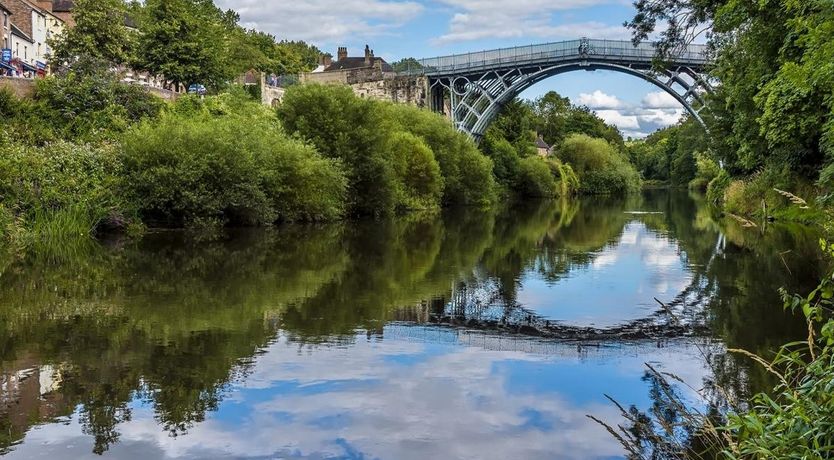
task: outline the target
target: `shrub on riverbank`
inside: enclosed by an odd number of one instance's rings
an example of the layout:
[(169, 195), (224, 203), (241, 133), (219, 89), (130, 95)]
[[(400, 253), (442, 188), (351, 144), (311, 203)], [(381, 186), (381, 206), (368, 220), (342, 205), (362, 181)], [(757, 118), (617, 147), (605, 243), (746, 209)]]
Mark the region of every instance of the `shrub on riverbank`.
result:
[[(278, 110), (278, 115), (287, 130), (308, 140), (326, 157), (340, 159), (344, 165), (349, 182), (349, 211), (356, 214), (375, 215), (388, 215), (399, 209), (413, 207), (414, 201), (405, 200), (399, 191), (408, 188), (408, 178), (401, 174), (399, 153), (391, 151), (392, 139), (405, 139), (400, 133), (407, 132), (423, 142), (430, 150), (442, 177), (442, 202), (447, 205), (452, 203), (482, 205), (494, 202), (494, 183), (489, 159), (482, 156), (473, 143), (440, 116), (411, 107), (357, 98), (349, 87), (330, 85), (304, 85), (289, 88)], [(431, 162), (426, 151), (419, 153), (429, 166)], [(439, 207), (440, 200), (431, 204)], [(430, 204), (423, 200), (421, 206)]]
[(707, 187), (707, 200), (725, 212), (757, 221), (767, 218), (797, 222), (830, 225), (831, 218), (820, 201), (809, 198), (820, 195), (820, 190), (813, 184), (785, 168), (769, 167), (749, 176), (734, 179), (722, 169)]
[(696, 165), (696, 171), (695, 178), (689, 182), (688, 187), (693, 190), (705, 192), (711, 181), (720, 174), (721, 170), (720, 166), (709, 156), (706, 154), (698, 153), (695, 155)]
[(519, 165), (519, 171), (517, 185), (517, 190), (522, 196), (531, 197), (551, 198), (559, 195), (561, 189), (551, 169), (546, 160), (538, 157), (528, 157), (520, 160)]
[(0, 90), (0, 113), (4, 121), (3, 129), (15, 139), (33, 145), (40, 145), (61, 139), (72, 141), (96, 142), (109, 140), (135, 123), (143, 119), (157, 117), (165, 103), (141, 86), (129, 85), (119, 82), (117, 75), (110, 71), (106, 64), (90, 59), (83, 59), (56, 74), (36, 81), (36, 88), (31, 98), (19, 99), (7, 90)]
[(338, 161), (322, 158), (312, 146), (286, 136), (272, 114), (256, 105), (231, 110), (235, 101), (219, 99), (207, 106), (187, 99), (159, 121), (146, 122), (127, 132), (123, 139), (123, 158), (125, 165), (125, 182), (141, 216), (149, 222), (176, 226), (215, 223), (239, 225), (260, 225), (289, 220), (322, 220), (338, 218), (344, 210), (346, 180)]
[(606, 194), (627, 193), (639, 190), (640, 184), (639, 175), (623, 154), (603, 139), (596, 139), (580, 133), (568, 136), (558, 149), (557, 154), (560, 159), (571, 166), (579, 180), (579, 192), (585, 194)]
[(432, 151), (423, 140), (407, 132), (397, 132), (392, 135), (388, 142), (387, 147), (394, 161), (394, 172), (399, 179), (396, 194), (396, 200), (399, 208), (406, 210), (429, 209), (438, 207), (442, 197), (443, 189), (443, 179), (441, 175), (440, 167)]
[(42, 147), (22, 146), (4, 139), (0, 151), (0, 196), (2, 200), (0, 219), (6, 242), (26, 245), (45, 240), (55, 244), (61, 244), (71, 240), (88, 237), (101, 226), (124, 227), (130, 223), (130, 206), (119, 193), (121, 186), (121, 166), (116, 149), (111, 144), (96, 147), (62, 142), (51, 143)]
[(482, 206), (494, 203), (497, 199), (495, 181), (492, 162), (480, 152), (475, 144), (464, 134), (456, 130), (452, 124), (441, 115), (409, 105), (376, 102), (385, 113), (385, 117), (395, 122), (398, 128), (411, 133), (424, 140), (431, 149), (439, 165), (444, 181), (443, 203)]

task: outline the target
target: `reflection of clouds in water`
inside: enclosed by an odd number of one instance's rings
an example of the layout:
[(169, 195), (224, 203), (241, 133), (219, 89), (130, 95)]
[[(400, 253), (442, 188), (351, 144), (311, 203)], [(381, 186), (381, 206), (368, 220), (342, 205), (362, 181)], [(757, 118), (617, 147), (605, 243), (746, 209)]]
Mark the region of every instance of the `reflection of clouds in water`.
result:
[(594, 259), (592, 263), (592, 268), (598, 270), (615, 264), (618, 260), (618, 256), (616, 252), (604, 252)]
[(639, 234), (639, 227), (632, 225), (627, 225), (623, 232), (619, 241), (619, 245), (635, 245), (637, 242)]
[(569, 276), (564, 276), (555, 282), (543, 282), (537, 271), (527, 271), (522, 279), (517, 299), (520, 304), (549, 319), (560, 321), (570, 325), (608, 327), (647, 317), (656, 312), (658, 307), (654, 301), (653, 297), (673, 298), (689, 286), (693, 277), (683, 260), (682, 251), (677, 242), (650, 229), (637, 219), (624, 226), (619, 240), (603, 247), (593, 258), (587, 267), (572, 267)]
[[(575, 346), (565, 347), (561, 357), (386, 339), (380, 342), (359, 340), (350, 348), (323, 347), (301, 353), (282, 338), (258, 357), (252, 373), (243, 384), (234, 388), (217, 413), (211, 413), (185, 435), (173, 439), (160, 429), (148, 407), (136, 408), (133, 420), (119, 427), (123, 440), (108, 453), (116, 458), (148, 458), (148, 452), (158, 452), (158, 458), (279, 457), (319, 458), (354, 454), (383, 459), (468, 458), (476, 459), (607, 458), (621, 455), (620, 447), (603, 429), (585, 417), (589, 413), (614, 422), (619, 421), (616, 410), (601, 397), (604, 391), (633, 401), (634, 394), (645, 395), (648, 390), (640, 378), (645, 360), (663, 363), (687, 362), (693, 384), (699, 384), (705, 370), (680, 356), (693, 354), (686, 346), (659, 350), (654, 344), (644, 346), (605, 347), (577, 356)], [(27, 457), (32, 453), (91, 458), (91, 438), (81, 436), (76, 419), (69, 425), (47, 425), (29, 433), (27, 443), (11, 456)], [(630, 385), (632, 393), (618, 393)], [(593, 394), (589, 394), (588, 384), (593, 384)]]

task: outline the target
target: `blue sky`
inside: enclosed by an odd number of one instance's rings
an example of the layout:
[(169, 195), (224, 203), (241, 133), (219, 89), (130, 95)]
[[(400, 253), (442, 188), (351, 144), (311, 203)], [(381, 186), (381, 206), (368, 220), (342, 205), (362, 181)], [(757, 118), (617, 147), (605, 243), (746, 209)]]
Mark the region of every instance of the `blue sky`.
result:
[[(350, 55), (360, 55), (367, 42), (376, 54), (392, 62), (404, 57), (428, 57), (503, 47), (587, 37), (598, 38), (627, 39), (630, 33), (621, 24), (633, 16), (634, 10), (630, 0), (298, 0), (215, 0), (219, 7), (238, 10), (243, 25), (271, 33), (280, 38), (305, 40), (335, 55), (337, 46), (347, 46)], [(659, 128), (676, 123), (683, 111), (679, 104), (653, 86), (634, 77), (608, 72), (572, 72), (549, 79), (529, 89), (522, 97), (535, 98), (552, 89), (594, 109), (605, 120), (617, 126), (628, 136), (640, 137)]]

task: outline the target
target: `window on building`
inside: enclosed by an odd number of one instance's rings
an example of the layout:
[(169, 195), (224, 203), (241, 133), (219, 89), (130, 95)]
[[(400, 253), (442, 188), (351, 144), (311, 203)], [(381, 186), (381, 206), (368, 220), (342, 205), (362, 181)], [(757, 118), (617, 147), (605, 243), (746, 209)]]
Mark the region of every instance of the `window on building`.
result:
[(8, 17), (9, 17), (8, 13), (4, 12), (3, 24), (6, 28), (8, 25)]
[(27, 60), (28, 62), (28, 47), (26, 46), (24, 46), (24, 60)]

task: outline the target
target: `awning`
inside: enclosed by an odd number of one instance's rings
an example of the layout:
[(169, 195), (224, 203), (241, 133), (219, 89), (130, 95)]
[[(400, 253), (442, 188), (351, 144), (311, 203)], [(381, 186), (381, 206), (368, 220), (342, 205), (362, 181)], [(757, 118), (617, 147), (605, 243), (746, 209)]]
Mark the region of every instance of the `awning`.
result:
[(20, 61), (20, 63), (24, 70), (27, 71), (37, 72), (38, 69), (35, 67), (23, 61)]
[(0, 68), (4, 69), (5, 70), (11, 70), (11, 71), (15, 70), (15, 68), (3, 62), (0, 62)]

